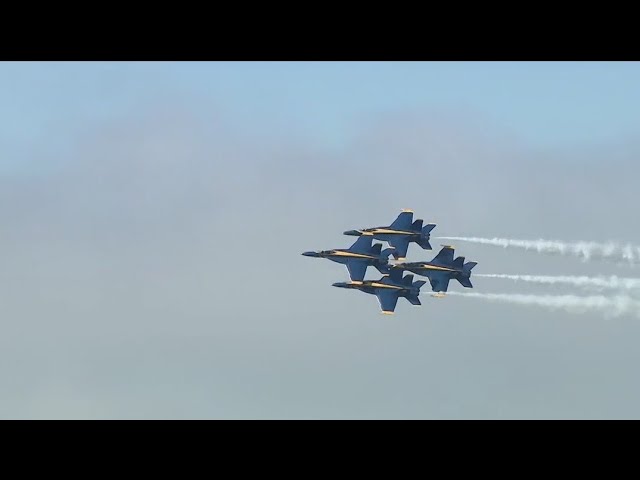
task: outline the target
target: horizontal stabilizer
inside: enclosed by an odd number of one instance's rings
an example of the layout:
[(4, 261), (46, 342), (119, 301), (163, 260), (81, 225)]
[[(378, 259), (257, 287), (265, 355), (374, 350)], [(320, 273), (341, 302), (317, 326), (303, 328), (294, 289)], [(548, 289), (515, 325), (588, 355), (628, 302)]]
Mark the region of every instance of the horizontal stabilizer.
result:
[(432, 250), (432, 247), (430, 243), (427, 239), (423, 237), (417, 242), (423, 249), (428, 250)]
[(458, 280), (460, 284), (467, 288), (473, 288), (470, 278), (471, 271), (477, 264), (477, 262), (469, 262), (463, 265), (463, 270), (464, 274)]
[(417, 306), (421, 305), (421, 302), (418, 296), (408, 296), (407, 299), (412, 305), (416, 305)]
[(386, 275), (384, 274), (389, 274), (391, 269), (389, 265), (385, 264), (376, 263), (373, 265), (381, 274)]

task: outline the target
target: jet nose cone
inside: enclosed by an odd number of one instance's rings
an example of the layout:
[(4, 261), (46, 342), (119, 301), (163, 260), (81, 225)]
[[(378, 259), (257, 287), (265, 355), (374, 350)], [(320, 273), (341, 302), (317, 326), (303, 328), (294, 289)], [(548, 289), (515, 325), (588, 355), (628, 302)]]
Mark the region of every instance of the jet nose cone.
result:
[(347, 284), (343, 282), (336, 282), (332, 284), (332, 286), (337, 287), (339, 287), (346, 288)]
[(307, 251), (302, 253), (303, 256), (312, 257), (316, 257), (318, 256), (317, 252), (311, 251)]
[(342, 233), (345, 235), (354, 236), (359, 236), (362, 234), (357, 230), (349, 230)]

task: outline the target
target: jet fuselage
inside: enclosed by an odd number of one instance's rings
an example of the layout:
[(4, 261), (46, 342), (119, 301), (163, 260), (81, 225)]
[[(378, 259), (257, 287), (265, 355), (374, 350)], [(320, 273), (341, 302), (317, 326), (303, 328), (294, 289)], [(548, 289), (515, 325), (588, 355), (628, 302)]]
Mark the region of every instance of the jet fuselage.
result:
[(457, 275), (465, 273), (463, 269), (450, 266), (441, 265), (431, 262), (411, 262), (409, 263), (402, 263), (394, 265), (394, 267), (410, 271), (419, 275), (426, 276), (433, 272), (443, 272), (450, 273), (453, 278)]
[(420, 231), (414, 231), (394, 229), (390, 227), (376, 227), (360, 230), (353, 230), (345, 231), (343, 235), (358, 236), (365, 234), (370, 234), (376, 239), (386, 241), (396, 238), (399, 236), (404, 236), (413, 241), (420, 240), (422, 235)]
[(334, 249), (315, 252), (312, 251), (304, 253), (301, 255), (318, 258), (325, 258), (338, 263), (344, 264), (350, 260), (377, 261), (375, 262), (384, 261), (377, 255), (365, 254), (348, 251), (348, 249)]
[[(376, 295), (380, 292), (392, 292), (398, 296), (407, 298), (419, 296), (420, 290), (420, 286), (425, 282), (417, 282), (414, 284), (411, 279), (408, 283), (397, 283), (397, 281), (393, 281), (388, 275), (378, 280), (366, 280), (361, 283), (354, 284), (354, 283), (337, 282), (332, 285), (336, 287), (356, 289), (366, 293)], [(412, 279), (414, 277), (408, 276)]]
[(409, 288), (405, 285), (390, 284), (379, 281), (366, 280), (361, 284), (357, 284), (342, 282), (337, 282), (332, 285), (336, 287), (357, 289), (370, 294), (375, 294), (378, 289), (392, 290), (397, 292), (399, 296), (404, 296), (413, 294), (417, 294), (419, 290), (413, 287)]

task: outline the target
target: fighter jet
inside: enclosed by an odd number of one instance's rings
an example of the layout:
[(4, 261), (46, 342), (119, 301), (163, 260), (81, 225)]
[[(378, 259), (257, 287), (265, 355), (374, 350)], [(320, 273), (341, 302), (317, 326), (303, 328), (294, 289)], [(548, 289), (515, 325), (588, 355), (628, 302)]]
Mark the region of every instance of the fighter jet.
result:
[(389, 272), (388, 257), (393, 251), (392, 247), (381, 251), (382, 244), (378, 243), (372, 246), (373, 236), (370, 234), (365, 234), (359, 238), (349, 249), (337, 249), (314, 252), (315, 251), (308, 251), (301, 254), (305, 256), (321, 258), (326, 258), (332, 261), (346, 265), (352, 282), (357, 283), (362, 283), (368, 266), (374, 266), (380, 273), (385, 274)]
[(392, 224), (388, 226), (345, 231), (344, 235), (359, 236), (369, 233), (377, 240), (387, 241), (389, 245), (395, 248), (393, 255), (396, 260), (403, 260), (406, 258), (409, 242), (415, 242), (424, 249), (431, 250), (432, 248), (429, 242), (430, 232), (436, 225), (434, 224), (429, 224), (423, 227), (423, 220), (419, 219), (413, 222), (413, 210), (403, 210)]
[(344, 288), (356, 289), (368, 294), (376, 295), (381, 308), (381, 313), (386, 314), (393, 314), (399, 297), (404, 297), (412, 304), (417, 306), (422, 305), (419, 298), (420, 288), (427, 282), (423, 281), (413, 282), (413, 275), (409, 274), (402, 278), (403, 274), (401, 270), (392, 270), (390, 274), (384, 276), (379, 280), (376, 281), (368, 280), (358, 284), (341, 282), (333, 283), (333, 286)]
[(457, 257), (454, 261), (454, 248), (444, 244), (442, 250), (430, 261), (403, 263), (394, 265), (391, 269), (403, 271), (407, 270), (422, 276), (428, 277), (431, 285), (436, 297), (443, 297), (448, 288), (449, 281), (454, 278), (462, 285), (467, 288), (474, 288), (470, 280), (471, 271), (477, 264), (477, 262), (470, 262), (464, 263), (465, 257)]

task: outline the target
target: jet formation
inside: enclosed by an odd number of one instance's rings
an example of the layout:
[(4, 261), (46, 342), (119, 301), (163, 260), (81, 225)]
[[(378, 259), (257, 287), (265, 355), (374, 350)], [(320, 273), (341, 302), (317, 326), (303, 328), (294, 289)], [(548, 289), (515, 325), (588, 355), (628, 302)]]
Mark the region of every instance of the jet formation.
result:
[[(450, 280), (454, 279), (467, 288), (473, 288), (470, 278), (471, 271), (477, 262), (465, 262), (465, 257), (454, 258), (454, 247), (445, 244), (438, 254), (430, 261), (404, 262), (410, 243), (415, 243), (425, 250), (433, 250), (430, 241), (430, 232), (437, 226), (433, 224), (423, 225), (423, 219), (413, 220), (413, 210), (403, 210), (389, 226), (366, 228), (345, 231), (344, 235), (360, 237), (349, 248), (318, 251), (308, 251), (301, 254), (309, 257), (324, 258), (346, 266), (350, 277), (350, 282), (335, 282), (332, 286), (356, 290), (376, 296), (383, 314), (393, 314), (399, 298), (404, 297), (410, 303), (417, 306), (421, 305), (419, 297), (421, 287), (427, 283), (426, 281), (414, 281), (414, 274), (427, 277), (431, 285), (435, 297), (443, 297), (447, 291)], [(384, 275), (379, 280), (365, 280), (366, 270), (371, 266)], [(380, 243), (373, 244), (373, 239), (387, 242), (390, 247), (383, 250)], [(389, 256), (402, 263), (389, 264)], [(405, 271), (412, 272), (405, 275)]]

